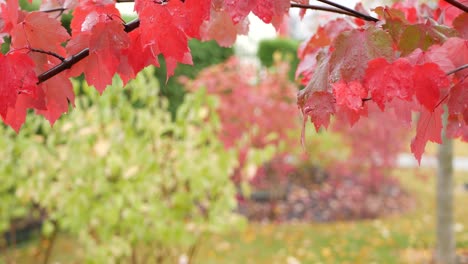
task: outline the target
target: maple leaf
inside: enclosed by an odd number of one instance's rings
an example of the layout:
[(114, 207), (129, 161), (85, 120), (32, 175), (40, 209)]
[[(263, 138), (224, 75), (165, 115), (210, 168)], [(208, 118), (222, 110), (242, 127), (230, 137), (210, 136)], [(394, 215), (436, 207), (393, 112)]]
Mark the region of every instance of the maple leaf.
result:
[(358, 30), (344, 31), (337, 37), (333, 43), (334, 50), (330, 59), (330, 66), (331, 70), (329, 79), (333, 82), (340, 80), (346, 81), (347, 82), (356, 80), (360, 80), (364, 77), (368, 61), (373, 60), (371, 59), (382, 57), (390, 60), (393, 56), (392, 41), (391, 37), (383, 30), (374, 27), (370, 27), (364, 30)]
[(304, 85), (305, 85), (309, 84), (317, 64), (317, 54), (319, 51), (318, 49), (316, 52), (307, 54), (307, 55), (302, 58), (297, 67), (295, 74), (295, 78), (298, 79), (300, 75), (301, 76), (300, 83)]
[[(120, 63), (117, 71), (125, 85), (129, 80), (134, 78), (138, 72), (139, 72), (144, 68), (149, 65), (154, 65), (157, 67), (159, 67), (158, 57), (153, 54), (148, 46), (144, 47), (141, 41), (141, 36), (140, 27), (128, 34), (130, 41), (129, 46), (123, 50), (120, 59)], [(136, 56), (133, 54), (141, 54), (141, 56)]]
[[(445, 55), (447, 59), (451, 61), (453, 65), (453, 69), (443, 68), (443, 70), (449, 71), (462, 66), (468, 63), (468, 39), (456, 38), (450, 38), (441, 46), (436, 50), (440, 50), (440, 53)], [(464, 69), (455, 73), (458, 78), (465, 78), (468, 73), (468, 69)]]
[(448, 123), (446, 129), (447, 136), (453, 138), (459, 138), (464, 141), (468, 143), (468, 119), (465, 120), (461, 115), (449, 115), (448, 119)]
[(298, 49), (298, 56), (303, 59), (307, 54), (315, 52), (318, 49), (322, 47), (329, 46), (338, 35), (342, 32), (353, 29), (350, 23), (344, 19), (340, 18), (335, 20), (331, 21), (325, 25), (318, 28), (316, 33), (312, 35), (309, 39), (301, 44)]
[(46, 82), (40, 84), (40, 86), (44, 92), (44, 97), (46, 109), (40, 109), (36, 110), (38, 114), (42, 115), (53, 125), (58, 118), (69, 110), (69, 101), (73, 106), (75, 97), (72, 84), (65, 74), (60, 74), (53, 77)]
[(468, 38), (468, 13), (463, 13), (457, 17), (453, 22), (453, 25), (455, 29), (459, 32), (460, 36), (466, 39)]
[(38, 80), (34, 69), (35, 65), (32, 59), (26, 54), (17, 52), (13, 52), (5, 56), (0, 53), (0, 114), (4, 120), (7, 116), (8, 108), (14, 108), (19, 94), (23, 94), (33, 98), (37, 98), (38, 90), (37, 84)]
[(368, 90), (360, 84), (362, 83), (357, 81), (352, 81), (347, 83), (342, 81), (340, 81), (332, 84), (334, 96), (335, 96), (337, 105), (346, 107), (352, 110), (359, 111), (363, 106), (363, 99), (367, 97)]
[(12, 47), (17, 49), (26, 47), (31, 48), (39, 49), (56, 53), (57, 54), (65, 54), (65, 49), (60, 45), (69, 39), (69, 35), (66, 30), (61, 24), (60, 22), (55, 19), (49, 17), (46, 13), (40, 12), (32, 12), (27, 14), (23, 21), (15, 26), (12, 31)]
[(329, 50), (319, 50), (315, 60), (312, 60), (311, 63), (314, 67), (314, 69), (310, 70), (313, 74), (309, 82), (306, 87), (298, 92), (297, 99), (297, 103), (302, 112), (304, 112), (304, 107), (308, 97), (312, 94), (319, 91), (323, 91), (332, 92), (329, 80), (329, 72), (330, 68), (329, 61), (330, 57), (328, 51)]
[[(124, 26), (117, 20), (107, 20), (102, 22), (97, 22), (90, 30), (75, 34), (71, 40), (67, 43), (67, 50), (69, 54), (75, 54), (86, 48), (89, 48), (89, 56), (73, 67), (73, 69), (69, 72), (69, 76), (76, 76), (84, 72), (87, 82), (92, 85), (101, 93), (105, 90), (106, 86), (112, 83), (112, 78), (119, 69), (121, 57), (124, 56), (124, 50), (128, 49), (130, 45), (130, 38), (124, 30)], [(123, 72), (122, 67), (119, 71)]]
[[(187, 20), (188, 22), (185, 31), (188, 36), (195, 38), (200, 38), (200, 28), (203, 22), (209, 20), (210, 16), (211, 6), (211, 0), (186, 0), (184, 5), (187, 13)], [(243, 0), (238, 2), (244, 2)], [(248, 2), (250, 1), (245, 1)]]
[(203, 40), (215, 40), (219, 45), (223, 47), (227, 47), (233, 45), (236, 40), (238, 34), (246, 34), (248, 30), (248, 21), (246, 20), (239, 21), (238, 23), (233, 22), (229, 14), (225, 11), (212, 11), (211, 17), (209, 21), (205, 21), (201, 28), (201, 34)]
[[(166, 60), (170, 61), (171, 66), (173, 61), (188, 64), (192, 64), (190, 52), (188, 45), (188, 38), (182, 27), (179, 27), (180, 20), (183, 19), (184, 13), (174, 12), (181, 9), (179, 7), (182, 3), (178, 1), (172, 1), (165, 5), (154, 4), (146, 4), (144, 10), (139, 10), (139, 14), (141, 19), (140, 28), (141, 26), (141, 39), (143, 46), (149, 46), (153, 54), (163, 54)], [(171, 76), (173, 73), (173, 68), (171, 71), (168, 66), (167, 77)]]
[(0, 6), (0, 17), (4, 21), (0, 21), (1, 22), (3, 22), (3, 27), (0, 27), (1, 32), (10, 33), (10, 32), (17, 23), (23, 19), (24, 14), (19, 8), (19, 2), (17, 1), (8, 1), (5, 3), (1, 3)]
[(451, 115), (455, 115), (467, 113), (468, 107), (468, 79), (464, 79), (463, 81), (458, 83), (453, 87), (452, 87), (450, 91), (448, 103), (447, 102), (449, 112)]
[(102, 93), (106, 86), (112, 83), (112, 78), (117, 71), (120, 61), (120, 57), (123, 50), (129, 47), (130, 40), (128, 36), (124, 31), (123, 25), (119, 22), (114, 20), (98, 23), (92, 28), (89, 40), (89, 45), (90, 55), (88, 61), (88, 66), (85, 70), (86, 78), (89, 84), (94, 85), (98, 91)]
[(405, 59), (399, 59), (392, 63), (387, 62), (384, 58), (377, 58), (369, 62), (363, 82), (366, 89), (370, 91), (372, 100), (383, 110), (385, 109), (385, 104), (392, 101), (395, 98), (399, 98), (405, 100), (411, 100), (414, 92), (413, 90), (414, 86), (413, 79), (413, 66)]
[(3, 119), (4, 123), (8, 125), (14, 129), (18, 133), (20, 129), (24, 123), (27, 115), (27, 110), (29, 109), (46, 110), (46, 106), (45, 104), (44, 97), (42, 89), (38, 89), (38, 98), (33, 98), (25, 94), (19, 94), (17, 98), (15, 106), (12, 108), (8, 108), (8, 112), (6, 118)]
[(362, 104), (362, 107), (357, 109), (357, 110), (349, 108), (348, 106), (342, 105), (338, 105), (337, 103), (336, 108), (336, 119), (340, 121), (337, 122), (347, 122), (351, 127), (355, 124), (360, 120), (361, 116), (367, 116), (368, 114), (368, 105), (366, 104)]
[(235, 25), (236, 24), (242, 21), (243, 21), (256, 5), (256, 1), (246, 1), (228, 0), (224, 0), (225, 10), (230, 13), (229, 14), (233, 21)]
[(441, 107), (437, 107), (434, 111), (429, 111), (425, 108), (421, 108), (421, 113), (418, 122), (416, 131), (416, 135), (413, 139), (411, 143), (411, 150), (420, 165), (422, 155), (425, 149), (427, 141), (430, 141), (441, 144), (442, 142), (441, 133), (443, 125), (442, 124), (442, 115), (443, 111)]
[(448, 25), (452, 25), (453, 20), (460, 14), (464, 12), (463, 11), (455, 7), (449, 3), (443, 0), (439, 0), (437, 4), (438, 8), (434, 11), (434, 18), (441, 21), (441, 23), (447, 24)]
[(275, 17), (278, 18), (282, 19), (285, 14), (287, 14), (290, 6), (290, 0), (257, 0), (257, 1), (256, 5), (252, 11), (256, 15), (262, 20), (266, 23), (270, 23)]
[(415, 85), (415, 89), (414, 87), (416, 97), (421, 104), (426, 107), (426, 110), (433, 111), (435, 107), (439, 104), (441, 92), (443, 88), (447, 88), (450, 82), (446, 74), (440, 68), (437, 64), (433, 63), (426, 63), (426, 64), (414, 66), (414, 70), (413, 81)]
[(302, 108), (304, 115), (311, 117), (311, 121), (314, 125), (317, 132), (321, 126), (327, 128), (330, 122), (330, 118), (335, 112), (335, 100), (332, 94), (328, 92), (322, 92), (318, 91), (320, 92), (315, 92), (310, 95)]
[(410, 54), (413, 51), (418, 48), (423, 50), (427, 50), (431, 46), (435, 44), (441, 44), (448, 38), (457, 36), (457, 32), (450, 28), (444, 26), (440, 26), (432, 25), (427, 23), (425, 24), (407, 25), (402, 31), (398, 41), (398, 46), (401, 51), (403, 56)]
[(120, 19), (120, 13), (115, 6), (115, 2), (111, 0), (99, 0), (95, 1), (85, 0), (86, 1), (81, 1), (79, 5), (74, 9), (73, 14), (73, 19), (70, 26), (72, 30), (72, 35), (76, 35), (82, 32), (90, 31), (96, 24), (100, 22), (104, 22), (110, 19)]

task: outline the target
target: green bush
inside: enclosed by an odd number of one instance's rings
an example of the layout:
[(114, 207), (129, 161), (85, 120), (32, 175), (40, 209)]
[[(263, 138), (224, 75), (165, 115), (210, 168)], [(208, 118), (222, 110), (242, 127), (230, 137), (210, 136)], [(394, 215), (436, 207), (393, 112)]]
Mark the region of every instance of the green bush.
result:
[(122, 83), (118, 80), (100, 97), (93, 88), (84, 86), (84, 95), (77, 98), (76, 107), (70, 114), (57, 121), (53, 128), (45, 127), (44, 136), (33, 135), (42, 121), (36, 116), (30, 116), (25, 128), (17, 135), (10, 133), (11, 129), (1, 128), (0, 149), (0, 197), (2, 201), (0, 209), (0, 233), (8, 228), (8, 220), (25, 214), (33, 202), (46, 210), (50, 220), (43, 226), (44, 233), (49, 234), (57, 229), (68, 233), (80, 242), (89, 263), (126, 263), (131, 255), (145, 255), (175, 263), (178, 256), (189, 253), (203, 234), (233, 229), (239, 218), (232, 213), (236, 205), (234, 185), (229, 178), (237, 163), (235, 151), (226, 151), (218, 138), (219, 121), (214, 111), (216, 100), (206, 95), (203, 89), (189, 95), (179, 109), (174, 123), (167, 109), (167, 100), (158, 96), (158, 85), (151, 67), (144, 71), (122, 91)]
[(299, 42), (295, 40), (282, 38), (272, 39), (262, 40), (259, 44), (257, 55), (261, 62), (263, 66), (270, 67), (274, 65), (274, 55), (279, 53), (281, 61), (286, 61), (290, 63), (289, 77), (293, 82), (295, 79), (295, 71), (299, 63), (299, 60), (297, 56), (297, 51), (299, 44)]

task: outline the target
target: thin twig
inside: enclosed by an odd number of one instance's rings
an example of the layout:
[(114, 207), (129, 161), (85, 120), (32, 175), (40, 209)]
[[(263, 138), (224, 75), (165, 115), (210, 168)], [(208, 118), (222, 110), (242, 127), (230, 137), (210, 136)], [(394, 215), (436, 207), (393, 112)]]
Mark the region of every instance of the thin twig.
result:
[(456, 69), (446, 72), (446, 75), (450, 75), (456, 73), (465, 69), (468, 69), (468, 64), (464, 64), (466, 65), (463, 65), (459, 67), (456, 68)]
[(45, 13), (61, 12), (59, 13), (61, 14), (68, 9), (62, 7), (61, 8), (57, 8), (45, 10), (38, 10)]
[(29, 48), (30, 51), (40, 53), (46, 54), (54, 57), (62, 61), (62, 62), (65, 61), (65, 58), (55, 53), (54, 52), (41, 50), (42, 49)]
[(466, 6), (463, 4), (455, 0), (446, 0), (444, 1), (452, 5), (453, 6), (454, 6), (465, 12), (468, 12), (468, 6)]
[(371, 21), (376, 22), (380, 21), (378, 19), (367, 15), (362, 13), (355, 10), (339, 4), (326, 0), (316, 0), (318, 1), (326, 4), (348, 12), (354, 14), (355, 16), (367, 21)]
[(341, 14), (353, 16), (357, 17), (355, 15), (346, 11), (335, 8), (332, 8), (323, 6), (311, 5), (303, 4), (291, 3), (291, 8), (298, 8), (307, 9), (324, 11)]

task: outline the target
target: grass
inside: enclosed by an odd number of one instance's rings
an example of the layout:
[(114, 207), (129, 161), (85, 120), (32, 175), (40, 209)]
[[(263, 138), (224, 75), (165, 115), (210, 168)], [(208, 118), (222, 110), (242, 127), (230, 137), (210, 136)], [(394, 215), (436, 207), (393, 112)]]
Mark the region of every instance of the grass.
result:
[[(227, 236), (212, 237), (201, 247), (197, 263), (420, 263), (430, 258), (434, 244), (434, 225), (435, 199), (434, 188), (435, 184), (433, 174), (425, 180), (412, 176), (411, 171), (401, 171), (399, 176), (402, 183), (416, 196), (417, 204), (415, 209), (403, 215), (389, 217), (384, 219), (355, 222), (345, 222), (317, 224), (294, 224), (272, 225), (251, 224), (245, 231), (231, 234)], [(458, 187), (455, 195), (457, 232), (457, 247), (461, 250), (468, 248), (468, 210), (464, 205), (468, 198), (468, 192), (461, 191)], [(457, 174), (457, 184), (468, 181), (467, 175)]]
[[(235, 232), (222, 236), (208, 236), (200, 244), (194, 263), (212, 264), (210, 263), (247, 263), (264, 264), (285, 263), (290, 264), (305, 263), (421, 263), (430, 259), (434, 242), (434, 227), (435, 197), (434, 188), (435, 184), (434, 171), (425, 171), (401, 170), (398, 176), (403, 184), (417, 199), (416, 208), (402, 215), (391, 216), (383, 219), (354, 222), (274, 224), (251, 223), (242, 232)], [(468, 210), (464, 205), (468, 199), (468, 192), (464, 191), (457, 187), (455, 193), (457, 233), (457, 247), (461, 250), (468, 250)], [(50, 263), (79, 263), (79, 261), (70, 261), (77, 250), (76, 244), (69, 238), (61, 236), (55, 246)], [(33, 246), (17, 249), (18, 263), (36, 263), (34, 255), (38, 253)], [(456, 180), (457, 186), (464, 182), (468, 182), (468, 174), (456, 173)], [(415, 177), (415, 175), (425, 175), (425, 177)]]

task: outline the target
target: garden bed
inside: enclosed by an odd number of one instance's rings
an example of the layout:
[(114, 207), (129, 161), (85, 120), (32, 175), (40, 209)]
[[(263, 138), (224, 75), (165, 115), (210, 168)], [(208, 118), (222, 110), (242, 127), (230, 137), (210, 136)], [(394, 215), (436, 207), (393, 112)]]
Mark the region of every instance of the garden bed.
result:
[(255, 188), (248, 199), (241, 199), (238, 210), (250, 220), (257, 221), (302, 221), (323, 222), (348, 220), (371, 219), (402, 213), (414, 207), (414, 200), (410, 194), (402, 188), (399, 182), (395, 178), (381, 176), (341, 175), (331, 175), (315, 167), (308, 169), (308, 173), (295, 173), (281, 180), (275, 176), (262, 180), (268, 184), (263, 184), (261, 188)]

